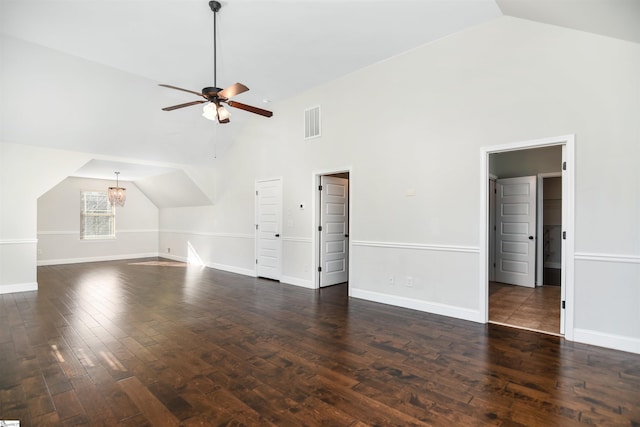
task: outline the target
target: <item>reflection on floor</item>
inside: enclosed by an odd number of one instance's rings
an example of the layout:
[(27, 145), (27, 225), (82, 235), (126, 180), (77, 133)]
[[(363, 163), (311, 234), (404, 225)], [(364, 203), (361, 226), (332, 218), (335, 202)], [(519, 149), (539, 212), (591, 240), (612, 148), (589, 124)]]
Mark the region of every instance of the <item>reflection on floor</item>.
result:
[(489, 321), (557, 334), (560, 333), (560, 295), (561, 288), (557, 286), (544, 286), (533, 288), (489, 282)]

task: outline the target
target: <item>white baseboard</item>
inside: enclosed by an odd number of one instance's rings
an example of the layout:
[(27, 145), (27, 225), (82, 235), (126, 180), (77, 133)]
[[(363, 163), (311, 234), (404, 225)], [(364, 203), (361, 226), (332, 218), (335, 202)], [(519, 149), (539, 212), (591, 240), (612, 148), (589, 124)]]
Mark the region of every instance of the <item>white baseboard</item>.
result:
[(4, 294), (21, 292), (36, 291), (38, 290), (38, 282), (33, 282), (31, 283), (24, 283), (16, 284), (0, 285), (0, 294)]
[(252, 277), (256, 277), (256, 274), (254, 270), (233, 266), (216, 263), (210, 263), (205, 266), (210, 268), (243, 275)]
[(174, 255), (173, 255), (166, 253), (162, 253), (158, 254), (158, 257), (171, 260), (173, 261), (182, 262), (188, 262), (187, 258), (185, 257)]
[(65, 259), (60, 259), (38, 260), (37, 265), (40, 266), (57, 265), (68, 264), (87, 263), (91, 262), (112, 261), (132, 259), (143, 258), (158, 257), (158, 252), (152, 253), (131, 254), (115, 255), (104, 256), (94, 257), (89, 257)]
[(316, 289), (316, 288), (311, 280), (300, 279), (300, 278), (289, 276), (282, 276), (280, 281), (281, 283), (293, 285), (302, 287), (310, 289)]
[[(205, 267), (238, 274), (252, 277), (256, 277), (255, 271), (248, 269), (223, 264), (215, 263), (208, 263), (204, 265), (207, 266)], [(188, 263), (189, 262), (187, 257), (178, 256), (165, 253), (161, 253), (158, 257), (169, 259), (175, 261)]]
[(574, 328), (573, 341), (578, 342), (623, 351), (640, 354), (640, 339), (629, 337), (610, 334), (589, 330)]
[(484, 323), (484, 319), (480, 319), (480, 312), (476, 310), (467, 309), (443, 304), (430, 302), (403, 297), (359, 289), (350, 289), (350, 296), (353, 297), (380, 303), (421, 311), (429, 313), (482, 323)]

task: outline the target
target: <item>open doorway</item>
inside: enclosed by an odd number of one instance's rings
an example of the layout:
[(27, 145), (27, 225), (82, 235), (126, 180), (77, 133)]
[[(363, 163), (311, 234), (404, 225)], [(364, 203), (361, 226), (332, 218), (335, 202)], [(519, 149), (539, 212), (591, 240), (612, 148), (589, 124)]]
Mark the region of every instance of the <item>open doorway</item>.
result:
[[(573, 137), (563, 137), (556, 139), (534, 141), (483, 150), (486, 203), (486, 215), (483, 219), (483, 248), (486, 253), (483, 280), (483, 298), (486, 305), (485, 319), (489, 322), (560, 335), (567, 335), (566, 322), (569, 318), (567, 295), (573, 295), (573, 268), (567, 262), (567, 230), (573, 230), (573, 179), (566, 169), (568, 158), (573, 158)], [(546, 183), (547, 195), (543, 194)]]
[(350, 175), (348, 171), (336, 172), (316, 175), (317, 188), (315, 229), (317, 230), (316, 247), (316, 283), (318, 288), (337, 285), (348, 286), (349, 270), (349, 196), (350, 190), (349, 181)]
[(541, 254), (540, 261), (536, 266), (536, 286), (561, 286), (562, 232), (562, 173), (538, 173), (538, 221), (537, 234), (543, 238), (537, 240), (537, 253)]

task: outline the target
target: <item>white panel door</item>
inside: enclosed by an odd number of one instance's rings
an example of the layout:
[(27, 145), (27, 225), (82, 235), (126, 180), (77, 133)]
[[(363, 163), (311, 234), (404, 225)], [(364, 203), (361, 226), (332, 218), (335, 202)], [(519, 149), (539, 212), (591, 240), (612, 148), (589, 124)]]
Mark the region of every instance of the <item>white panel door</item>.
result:
[(326, 176), (321, 176), (321, 184), (322, 188), (320, 197), (321, 217), (320, 243), (321, 247), (320, 254), (321, 259), (320, 282), (321, 287), (343, 283), (348, 281), (348, 179)]
[(503, 179), (497, 179), (496, 184), (496, 261), (495, 280), (499, 282), (530, 287), (535, 287), (535, 263), (536, 199), (536, 176)]
[(256, 272), (257, 276), (276, 280), (280, 280), (281, 274), (281, 258), (282, 250), (280, 237), (282, 208), (282, 184), (280, 179), (256, 181)]

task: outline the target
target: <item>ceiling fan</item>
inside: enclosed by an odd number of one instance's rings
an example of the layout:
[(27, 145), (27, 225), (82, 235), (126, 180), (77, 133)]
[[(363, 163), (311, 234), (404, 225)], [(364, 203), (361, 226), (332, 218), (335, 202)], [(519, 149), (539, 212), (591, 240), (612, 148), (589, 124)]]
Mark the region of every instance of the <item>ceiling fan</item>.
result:
[(209, 1), (209, 5), (214, 15), (214, 83), (213, 87), (204, 87), (201, 92), (198, 92), (166, 84), (158, 84), (160, 86), (195, 94), (205, 99), (198, 100), (163, 108), (164, 111), (171, 111), (177, 109), (199, 104), (206, 103), (203, 109), (203, 116), (208, 119), (213, 120), (217, 119), (219, 123), (229, 123), (230, 119), (230, 113), (222, 104), (267, 117), (271, 117), (274, 114), (270, 111), (237, 102), (230, 99), (236, 95), (240, 94), (249, 90), (248, 87), (240, 83), (236, 83), (224, 89), (217, 88), (217, 72), (216, 67), (217, 63), (216, 40), (216, 15), (221, 7), (221, 3), (217, 1)]

